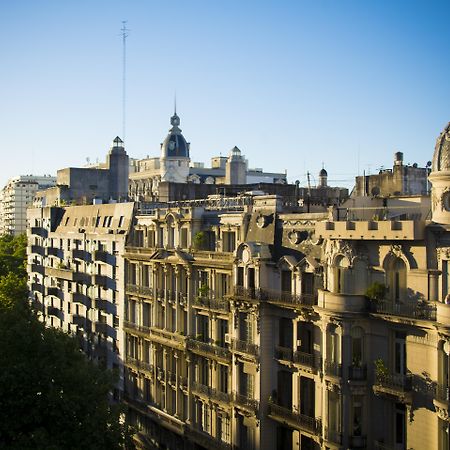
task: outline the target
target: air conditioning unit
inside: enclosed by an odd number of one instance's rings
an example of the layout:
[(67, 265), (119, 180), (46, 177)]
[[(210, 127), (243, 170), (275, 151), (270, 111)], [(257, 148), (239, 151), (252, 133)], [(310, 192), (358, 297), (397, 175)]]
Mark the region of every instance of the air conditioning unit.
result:
[(225, 343), (226, 343), (230, 344), (231, 342), (231, 335), (228, 333), (226, 333), (224, 337), (224, 339)]

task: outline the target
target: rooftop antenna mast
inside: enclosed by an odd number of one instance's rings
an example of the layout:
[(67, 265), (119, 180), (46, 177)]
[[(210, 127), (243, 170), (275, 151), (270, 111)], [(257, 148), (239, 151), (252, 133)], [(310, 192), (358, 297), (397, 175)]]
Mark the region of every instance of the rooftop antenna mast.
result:
[(122, 139), (125, 143), (126, 133), (126, 39), (129, 35), (130, 30), (126, 28), (127, 21), (122, 21), (121, 35), (122, 39), (123, 49), (122, 62), (123, 66), (122, 77), (122, 132)]

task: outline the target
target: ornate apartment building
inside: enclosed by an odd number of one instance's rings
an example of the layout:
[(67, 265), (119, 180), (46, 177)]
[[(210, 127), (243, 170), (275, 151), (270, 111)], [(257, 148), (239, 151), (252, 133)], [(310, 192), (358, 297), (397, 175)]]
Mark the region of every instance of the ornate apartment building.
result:
[(139, 213), (129, 204), (81, 207), (36, 209), (30, 217), (30, 285), (36, 303), (49, 323), (79, 333), (93, 352), (107, 341), (108, 366), (118, 365), (124, 375), (118, 390), (129, 407), (128, 418), (137, 428), (136, 442), (139, 448), (195, 449), (300, 449), (449, 450), (449, 439), (450, 269), (450, 123), (437, 140), (430, 179), (432, 184), (431, 213), (424, 206), (430, 197), (393, 199), (369, 204), (370, 219), (362, 201), (351, 211), (332, 207), (322, 212), (308, 212), (286, 203), (281, 196), (252, 194), (233, 197), (213, 196), (203, 200), (169, 202)]

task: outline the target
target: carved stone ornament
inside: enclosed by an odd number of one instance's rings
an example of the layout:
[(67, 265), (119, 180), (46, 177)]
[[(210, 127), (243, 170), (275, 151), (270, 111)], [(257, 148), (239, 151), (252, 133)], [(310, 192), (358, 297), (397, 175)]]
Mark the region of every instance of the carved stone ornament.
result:
[(444, 421), (449, 421), (449, 417), (448, 410), (444, 405), (434, 401), (434, 404), (435, 410), (439, 418)]
[(405, 255), (404, 254), (402, 248), (403, 247), (399, 244), (392, 244), (390, 248), (389, 253), (393, 255), (393, 256), (397, 258), (400, 258)]
[(356, 255), (356, 254), (352, 244), (346, 241), (340, 240), (333, 240), (331, 246), (332, 244), (330, 259), (330, 264), (334, 260), (335, 256), (340, 254), (346, 257), (351, 265)]
[(442, 211), (450, 211), (450, 189), (448, 186), (443, 189), (440, 199), (440, 206)]
[(300, 243), (302, 239), (301, 238), (301, 232), (299, 231), (290, 231), (288, 234), (288, 238), (291, 243), (291, 244), (296, 245)]
[(256, 223), (259, 228), (264, 228), (268, 223), (268, 216), (262, 215), (264, 214), (259, 214), (256, 219)]
[(450, 247), (439, 247), (441, 248), (437, 248), (437, 255), (439, 260), (446, 260), (450, 259)]

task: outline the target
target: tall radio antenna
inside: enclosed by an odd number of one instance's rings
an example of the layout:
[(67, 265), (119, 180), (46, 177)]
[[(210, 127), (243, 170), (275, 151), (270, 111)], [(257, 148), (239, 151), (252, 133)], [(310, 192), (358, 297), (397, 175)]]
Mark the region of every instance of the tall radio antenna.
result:
[(122, 61), (123, 65), (122, 80), (122, 134), (122, 139), (125, 143), (126, 133), (126, 39), (129, 35), (130, 30), (126, 28), (127, 21), (122, 21), (121, 35), (122, 39), (123, 49)]

